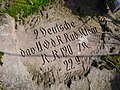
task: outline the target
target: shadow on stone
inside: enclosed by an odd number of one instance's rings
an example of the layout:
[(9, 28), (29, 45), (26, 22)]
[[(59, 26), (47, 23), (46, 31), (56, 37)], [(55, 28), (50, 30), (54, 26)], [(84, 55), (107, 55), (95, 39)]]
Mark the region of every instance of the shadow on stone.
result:
[(65, 6), (70, 9), (72, 10), (73, 14), (81, 16), (90, 16), (103, 15), (108, 13), (107, 6), (105, 0), (91, 0), (93, 1), (89, 0), (64, 0), (65, 2)]
[(111, 81), (111, 86), (112, 90), (120, 90), (120, 74), (116, 74), (115, 79)]
[(67, 83), (67, 86), (70, 88), (72, 81), (70, 78)]
[(65, 7), (66, 7), (70, 9), (71, 9), (73, 14), (76, 15), (83, 17), (89, 16), (93, 17), (94, 16), (103, 16), (109, 19), (110, 19), (113, 24), (119, 26), (116, 24), (120, 24), (120, 20), (115, 19), (114, 17), (108, 14), (109, 7), (108, 9), (107, 6), (107, 5), (105, 0), (91, 0), (93, 1), (89, 0), (64, 0), (65, 2)]

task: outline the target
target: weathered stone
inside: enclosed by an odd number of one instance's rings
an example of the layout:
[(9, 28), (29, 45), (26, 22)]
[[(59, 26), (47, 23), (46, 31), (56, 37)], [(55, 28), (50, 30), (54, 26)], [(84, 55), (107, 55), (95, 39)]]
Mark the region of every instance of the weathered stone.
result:
[[(89, 56), (93, 54), (90, 52), (92, 52), (97, 49), (98, 45), (96, 42), (92, 42), (88, 40), (91, 39), (95, 41), (97, 41), (97, 39), (93, 36), (97, 34), (102, 30), (98, 28), (100, 24), (93, 26), (95, 25), (88, 25), (79, 20), (79, 17), (76, 16), (71, 13), (70, 10), (66, 9), (65, 7), (61, 6), (61, 10), (60, 8), (54, 9), (56, 8), (54, 5), (50, 12), (48, 9), (48, 15), (51, 15), (47, 18), (45, 12), (42, 13), (45, 14), (42, 18), (40, 14), (30, 16), (25, 22), (25, 25), (20, 25), (19, 24), (18, 29), (15, 33), (17, 37), (17, 45), (18, 53), (21, 55), (20, 60), (23, 62), (31, 76), (31, 78), (38, 86), (42, 84), (44, 84), (45, 89), (53, 84), (58, 84), (63, 83), (67, 84), (67, 81), (71, 79), (72, 80), (76, 80), (76, 77), (80, 77), (80, 76), (85, 74), (89, 69), (92, 61)], [(82, 57), (78, 57), (79, 55), (84, 56)]]
[(105, 69), (101, 70), (94, 68), (92, 68), (90, 74), (89, 73), (88, 78), (90, 86), (90, 90), (97, 90), (95, 89), (100, 90), (112, 90), (111, 86), (111, 82), (110, 81), (114, 79), (114, 74), (109, 71)]
[(5, 90), (3, 89), (8, 90), (18, 90), (16, 89), (23, 90), (33, 90), (34, 88), (32, 86), (32, 81), (28, 78), (30, 78), (27, 71), (26, 71), (25, 67), (21, 62), (18, 54), (17, 53), (16, 43), (15, 40), (15, 36), (14, 32), (15, 32), (14, 26), (15, 24), (14, 19), (10, 17), (10, 16), (6, 14), (6, 15), (3, 16), (5, 17), (1, 17), (0, 28), (0, 51), (3, 51), (4, 53), (4, 55), (2, 59), (3, 64), (4, 65), (0, 66), (0, 83), (2, 86), (1, 85), (0, 89)]
[[(0, 18), (1, 19), (0, 26), (0, 51), (4, 51), (4, 55), (2, 59), (3, 64), (0, 68), (0, 89), (4, 88), (8, 90), (43, 90), (111, 90), (110, 83), (109, 81), (113, 79), (114, 75), (109, 71), (105, 69), (101, 70), (95, 68), (91, 68), (92, 61), (102, 55), (113, 54), (118, 54), (120, 48), (119, 45), (119, 38), (118, 34), (116, 35), (106, 32), (107, 31), (103, 32), (99, 22), (90, 19), (86, 22), (85, 18), (82, 22), (79, 16), (73, 15), (73, 12), (64, 6), (58, 4), (58, 6), (54, 5), (50, 8), (51, 6), (46, 7), (46, 11), (41, 11), (40, 13), (32, 15), (25, 19), (25, 24), (23, 25), (22, 21), (17, 22), (18, 29), (15, 30), (15, 24), (14, 19), (9, 16), (10, 15), (6, 15)], [(87, 11), (93, 8), (97, 8), (93, 6), (91, 7), (84, 8), (86, 5), (81, 9)], [(115, 52), (111, 53), (109, 51), (111, 47), (115, 47)], [(72, 0), (71, 5), (74, 10), (76, 5)], [(100, 39), (104, 32), (105, 34), (104, 41)], [(111, 23), (107, 23), (107, 27), (109, 25), (114, 28)], [(89, 11), (83, 14), (85, 15), (89, 15)], [(94, 9), (90, 14), (94, 15)], [(79, 11), (79, 6), (77, 6), (77, 11)], [(94, 4), (92, 1), (90, 6)], [(94, 3), (97, 4), (97, 1)]]

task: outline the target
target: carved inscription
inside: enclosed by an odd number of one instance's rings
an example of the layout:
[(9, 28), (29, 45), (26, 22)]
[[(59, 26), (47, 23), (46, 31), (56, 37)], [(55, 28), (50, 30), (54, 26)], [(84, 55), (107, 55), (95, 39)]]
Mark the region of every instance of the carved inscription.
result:
[[(36, 41), (32, 41), (32, 45), (28, 45), (30, 46), (26, 48), (22, 47), (19, 49), (22, 57), (25, 58), (37, 55), (40, 61), (39, 67), (43, 69), (42, 67), (51, 68), (52, 72), (51, 72), (53, 77), (54, 76), (55, 80), (57, 79), (59, 83), (67, 80), (68, 78), (68, 76), (75, 79), (76, 77), (76, 75), (81, 75), (86, 72), (89, 68), (90, 62), (90, 58), (88, 57), (84, 58), (84, 59), (78, 56), (78, 52), (83, 53), (84, 53), (85, 50), (86, 54), (88, 50), (92, 49), (90, 43), (87, 43), (90, 41), (82, 40), (80, 39), (85, 39), (85, 38), (94, 34), (98, 33), (98, 31), (96, 27), (88, 26), (90, 27), (86, 26), (81, 27), (81, 25), (78, 25), (74, 22), (76, 21), (70, 21), (64, 20), (62, 24), (58, 23), (56, 23), (52, 26), (46, 26), (48, 27), (40, 26), (36, 28), (35, 28), (31, 31), (34, 36), (34, 38), (32, 38)], [(54, 63), (54, 68), (48, 66), (51, 65), (49, 64), (57, 62), (58, 62), (58, 66), (57, 69)], [(47, 80), (43, 80), (43, 79), (45, 75), (42, 75), (41, 73), (41, 80), (46, 81)], [(62, 79), (61, 81), (61, 78), (64, 78), (64, 80)], [(54, 79), (52, 80), (53, 82), (54, 80)], [(35, 78), (34, 76), (33, 79)], [(39, 81), (41, 82), (43, 81)]]
[[(47, 38), (43, 40), (45, 41), (39, 41), (35, 42), (35, 46), (33, 47), (31, 47), (25, 50), (21, 49), (20, 50), (21, 54), (23, 57), (33, 55), (37, 53), (38, 52), (42, 52), (51, 48), (61, 46), (59, 45), (65, 44), (69, 42), (75, 41), (76, 40), (80, 37), (82, 38), (83, 36), (87, 36), (92, 34), (96, 34), (97, 32), (97, 31), (96, 27), (86, 28), (84, 28), (78, 27), (78, 30), (76, 31), (70, 31), (72, 32), (71, 34), (65, 33), (62, 34), (64, 35), (57, 35), (53, 37), (55, 37), (54, 39), (52, 38), (47, 39)], [(65, 30), (71, 30), (73, 28), (74, 30), (75, 25), (73, 21), (70, 23), (69, 23), (65, 21), (64, 20), (64, 24), (63, 26), (61, 25), (55, 24), (57, 25), (51, 28), (46, 29), (42, 27), (41, 27), (38, 29), (34, 29), (34, 34), (37, 36), (34, 38), (38, 39), (42, 39), (42, 38), (47, 36), (50, 35), (54, 35)], [(84, 50), (87, 48), (89, 49), (89, 46), (85, 43), (87, 42), (82, 42), (84, 43), (78, 43), (79, 49), (79, 51)], [(63, 47), (63, 49), (60, 48), (60, 49), (62, 52), (63, 54), (63, 51), (66, 51), (66, 48)], [(64, 55), (63, 56), (64, 58)]]

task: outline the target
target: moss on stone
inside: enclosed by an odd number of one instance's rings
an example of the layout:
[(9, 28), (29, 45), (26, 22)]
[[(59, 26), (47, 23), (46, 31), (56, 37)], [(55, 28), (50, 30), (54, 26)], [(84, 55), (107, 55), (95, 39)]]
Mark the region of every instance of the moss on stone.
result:
[(103, 56), (102, 55), (101, 60), (104, 60), (109, 66), (114, 67), (119, 67), (120, 65), (120, 56), (115, 56), (117, 55), (112, 56), (106, 55), (107, 56)]
[(100, 69), (107, 68), (105, 69), (112, 70), (114, 68), (119, 68), (120, 66), (120, 56), (118, 55), (112, 55), (114, 56), (107, 55), (103, 55), (103, 57), (102, 55), (100, 59), (102, 60), (100, 61), (95, 60), (94, 62), (94, 66), (99, 68)]
[(4, 7), (0, 6), (0, 14), (5, 13), (7, 13), (13, 17), (17, 18), (18, 15), (22, 17), (26, 17), (32, 14), (38, 10), (40, 6), (47, 5), (48, 5), (49, 1), (50, 0), (8, 0), (10, 1), (5, 0), (3, 1), (7, 4), (4, 5)]

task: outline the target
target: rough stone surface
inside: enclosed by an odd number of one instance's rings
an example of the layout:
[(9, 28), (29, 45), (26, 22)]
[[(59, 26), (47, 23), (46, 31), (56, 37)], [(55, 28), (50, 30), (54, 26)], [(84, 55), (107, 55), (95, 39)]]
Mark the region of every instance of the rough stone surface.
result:
[(109, 71), (105, 69), (101, 70), (97, 69), (93, 67), (92, 67), (88, 76), (83, 78), (84, 79), (82, 79), (78, 81), (73, 81), (71, 85), (71, 89), (69, 90), (112, 90), (110, 81), (113, 80), (114, 76), (113, 73), (112, 73)]
[(3, 64), (4, 65), (0, 66), (0, 83), (2, 86), (0, 88), (3, 90), (19, 90), (17, 89), (22, 90), (33, 90), (32, 83), (32, 82), (29, 78), (28, 72), (26, 70), (25, 66), (21, 63), (20, 59), (16, 53), (17, 53), (16, 43), (15, 42), (15, 38), (13, 33), (15, 32), (15, 27), (14, 29), (15, 24), (14, 19), (9, 16), (10, 15), (5, 15), (5, 16), (1, 18), (0, 16), (0, 18), (2, 22), (0, 22), (0, 51), (3, 51), (4, 53), (4, 55), (2, 59)]
[(90, 90), (97, 90), (95, 89), (100, 90), (112, 90), (110, 81), (114, 79), (114, 77), (113, 73), (112, 73), (109, 71), (105, 69), (101, 70), (94, 68), (92, 68), (90, 74), (89, 73), (88, 78), (90, 85)]
[[(120, 75), (118, 74), (116, 75), (114, 71), (109, 71), (105, 69), (101, 70), (91, 67), (92, 60), (97, 58), (92, 58), (82, 57), (79, 59), (75, 56), (81, 55), (97, 55), (110, 54), (109, 49), (114, 46), (116, 49), (113, 54), (117, 54), (120, 50), (119, 43), (120, 45), (119, 39), (119, 35), (120, 29), (119, 27), (120, 23), (115, 20), (119, 18), (119, 12), (114, 15), (110, 13), (104, 17), (100, 17), (101, 21), (108, 20), (107, 24), (113, 31), (118, 38), (115, 38), (113, 34), (107, 33), (105, 40), (106, 44), (105, 45), (101, 39), (102, 29), (98, 20), (96, 14), (99, 14), (99, 10), (95, 14), (96, 8), (95, 10), (96, 6), (89, 7), (92, 5), (97, 4), (97, 1), (89, 4), (87, 8), (84, 8), (89, 1), (89, 0), (85, 1), (81, 0), (74, 3), (73, 1), (69, 0), (65, 0), (64, 3), (62, 1), (53, 5), (46, 7), (46, 10), (30, 16), (25, 20), (25, 24), (21, 21), (15, 25), (15, 20), (6, 14), (2, 17), (0, 17), (0, 51), (4, 51), (4, 55), (2, 59), (3, 64), (0, 68), (0, 90), (120, 90), (119, 84), (120, 80)], [(64, 38), (63, 34), (65, 33), (70, 34), (74, 32), (78, 31), (78, 27), (82, 27), (85, 31), (92, 27), (96, 27), (98, 31), (98, 34), (94, 34), (79, 36), (75, 41), (66, 43), (59, 46), (55, 46), (55, 42), (50, 39), (55, 39), (56, 35), (60, 35), (62, 39)], [(49, 35), (51, 31), (49, 29), (47, 32), (47, 36), (44, 31), (37, 35), (37, 28), (40, 32), (40, 27), (48, 28), (53, 26), (57, 24), (64, 24), (66, 21), (70, 23), (75, 22), (76, 27), (69, 30), (72, 31), (67, 30), (63, 32), (62, 31), (54, 35)], [(62, 54), (56, 54), (59, 48), (64, 47), (62, 51), (65, 51), (67, 45), (71, 45), (74, 51), (75, 52), (67, 57), (63, 57), (59, 59), (59, 55), (62, 56)], [(34, 44), (39, 41), (43, 42), (45, 51), (41, 52), (34, 52)], [(87, 46), (83, 43), (83, 51), (77, 51), (78, 47), (74, 45), (81, 42), (86, 42), (90, 47)], [(55, 49), (56, 50), (54, 53), (55, 57), (53, 59), (51, 51)], [(46, 49), (48, 46), (48, 42), (51, 43), (53, 47)], [(83, 8), (76, 3), (79, 3), (85, 5)], [(43, 33), (43, 37), (39, 39), (34, 38), (37, 37), (42, 36)], [(96, 16), (93, 18), (89, 18), (89, 16)], [(65, 7), (60, 5), (65, 3)], [(41, 59), (43, 53), (45, 53), (43, 58)], [(83, 14), (84, 18), (79, 15)], [(17, 29), (14, 28), (17, 24)], [(46, 59), (49, 56), (48, 62)], [(49, 60), (56, 59), (53, 61), (49, 61)], [(69, 58), (72, 58), (72, 62)], [(48, 41), (43, 41), (46, 39)], [(68, 52), (70, 50), (67, 50), (67, 54)], [(78, 59), (73, 59), (74, 57)], [(78, 5), (77, 7), (74, 6)], [(29, 53), (32, 52), (32, 54)]]
[[(88, 57), (76, 57), (79, 55), (88, 56), (93, 54), (91, 52), (95, 51), (99, 45), (97, 44), (99, 43), (89, 41), (89, 39), (91, 39), (95, 41), (97, 41), (97, 40), (93, 35), (97, 33), (103, 31), (99, 28), (99, 24), (93, 25), (88, 25), (79, 20), (79, 17), (72, 14), (71, 11), (63, 6), (57, 7), (53, 5), (53, 6), (54, 7), (49, 10), (43, 11), (44, 16), (42, 17), (40, 13), (33, 15), (32, 15), (26, 20), (24, 25), (19, 24), (18, 27), (18, 31), (15, 32), (16, 36), (16, 41), (17, 45), (18, 53), (24, 57), (20, 57), (20, 59), (24, 64), (27, 68), (28, 71), (31, 76), (31, 78), (36, 85), (41, 89), (46, 88), (50, 88), (52, 84), (56, 84), (58, 85), (62, 83), (68, 84), (69, 80), (79, 80), (79, 77), (84, 74), (87, 73), (91, 65), (92, 60)], [(48, 14), (48, 18), (46, 18), (46, 13)]]

